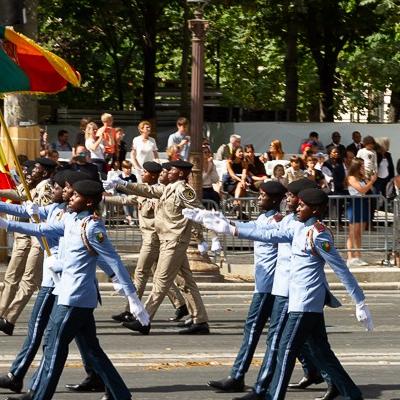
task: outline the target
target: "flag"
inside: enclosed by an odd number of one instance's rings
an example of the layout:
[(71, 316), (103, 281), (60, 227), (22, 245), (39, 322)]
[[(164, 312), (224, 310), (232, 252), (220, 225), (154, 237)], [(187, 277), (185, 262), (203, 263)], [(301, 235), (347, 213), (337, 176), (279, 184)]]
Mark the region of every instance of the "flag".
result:
[(0, 26), (0, 93), (20, 92), (24, 93), (57, 93), (66, 89), (67, 83), (70, 83), (75, 86), (80, 86), (80, 74), (75, 70), (64, 60), (51, 52), (44, 49), (32, 40), (20, 33), (18, 33), (8, 27)]
[[(6, 158), (2, 147), (0, 143), (0, 190), (3, 189), (14, 189), (16, 186), (14, 181), (11, 176)], [(5, 201), (8, 199), (2, 198), (1, 201)]]

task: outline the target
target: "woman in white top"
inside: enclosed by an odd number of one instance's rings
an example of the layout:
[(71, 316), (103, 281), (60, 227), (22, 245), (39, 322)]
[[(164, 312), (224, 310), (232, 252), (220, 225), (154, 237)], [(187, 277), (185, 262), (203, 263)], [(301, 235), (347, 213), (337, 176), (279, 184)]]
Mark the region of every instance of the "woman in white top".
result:
[(93, 121), (87, 124), (85, 131), (85, 146), (90, 152), (91, 162), (95, 164), (99, 170), (99, 172), (104, 172), (105, 162), (104, 152), (103, 133), (97, 134), (98, 127)]
[(211, 200), (216, 202), (219, 207), (220, 203), (220, 197), (217, 191), (214, 190), (214, 185), (219, 184), (220, 180), (214, 163), (213, 158), (210, 147), (207, 145), (202, 145), (203, 161), (202, 183), (203, 195), (203, 199)]
[(347, 241), (348, 257), (347, 266), (364, 266), (368, 264), (360, 259), (360, 253), (362, 237), (364, 226), (369, 220), (369, 205), (367, 199), (363, 198), (363, 197), (372, 187), (377, 178), (376, 174), (372, 175), (368, 181), (365, 176), (364, 161), (359, 158), (354, 158), (351, 163), (348, 172), (346, 180), (350, 196), (354, 196), (354, 198), (349, 199), (347, 206), (347, 216), (349, 223), (349, 233)]
[(136, 171), (136, 175), (140, 183), (141, 181), (141, 174), (143, 163), (149, 161), (154, 161), (159, 162), (158, 149), (156, 143), (154, 139), (150, 137), (151, 131), (151, 126), (150, 122), (146, 121), (141, 121), (138, 126), (138, 128), (140, 135), (135, 137), (132, 142), (131, 159), (133, 166)]

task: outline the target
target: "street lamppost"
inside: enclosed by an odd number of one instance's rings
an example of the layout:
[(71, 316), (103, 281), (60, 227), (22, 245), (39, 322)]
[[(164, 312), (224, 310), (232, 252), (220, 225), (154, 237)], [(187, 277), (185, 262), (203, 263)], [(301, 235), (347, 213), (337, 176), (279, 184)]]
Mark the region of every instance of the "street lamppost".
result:
[(189, 28), (192, 33), (192, 63), (191, 86), (191, 119), (190, 129), (191, 139), (190, 160), (193, 164), (192, 185), (197, 194), (198, 198), (202, 198), (202, 139), (204, 116), (203, 117), (204, 89), (204, 42), (206, 30), (208, 29), (208, 21), (203, 19), (203, 8), (208, 1), (204, 0), (187, 0), (188, 5), (193, 4), (197, 6), (194, 12), (194, 19), (188, 20)]

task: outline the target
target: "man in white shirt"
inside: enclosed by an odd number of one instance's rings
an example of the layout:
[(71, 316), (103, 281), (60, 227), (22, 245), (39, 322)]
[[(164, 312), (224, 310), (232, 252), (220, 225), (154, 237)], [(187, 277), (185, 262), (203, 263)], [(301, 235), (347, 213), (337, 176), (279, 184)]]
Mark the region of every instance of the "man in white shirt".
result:
[(174, 133), (169, 136), (168, 141), (167, 147), (175, 145), (179, 147), (180, 153), (181, 160), (188, 161), (189, 157), (190, 147), (190, 137), (188, 134), (189, 120), (184, 117), (180, 117), (177, 121), (177, 126), (178, 130)]

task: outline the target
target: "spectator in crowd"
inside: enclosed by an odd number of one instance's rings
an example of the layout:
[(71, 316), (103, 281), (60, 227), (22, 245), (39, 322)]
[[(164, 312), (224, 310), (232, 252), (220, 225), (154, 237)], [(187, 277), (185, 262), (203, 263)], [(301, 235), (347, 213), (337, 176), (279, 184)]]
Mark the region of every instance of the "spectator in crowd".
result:
[(57, 136), (57, 142), (53, 143), (52, 142), (51, 148), (52, 150), (63, 151), (72, 151), (72, 146), (68, 143), (69, 134), (67, 130), (62, 129), (58, 131)]
[(341, 139), (341, 136), (339, 132), (336, 131), (331, 134), (332, 142), (327, 146), (326, 147), (327, 153), (329, 154), (331, 147), (337, 147), (340, 155), (341, 159), (344, 159), (346, 149), (344, 145), (340, 143)]
[(378, 166), (377, 173), (378, 177), (374, 185), (375, 190), (376, 194), (381, 194), (386, 198), (386, 186), (389, 181), (394, 177), (394, 166), (391, 154), (389, 151), (390, 141), (388, 137), (376, 138), (377, 148), (377, 160)]
[(116, 147), (116, 152), (115, 161), (119, 161), (119, 163), (121, 163), (126, 159), (127, 149), (127, 144), (123, 139), (125, 135), (125, 134), (124, 130), (120, 127), (116, 127), (115, 129)]
[(219, 207), (220, 203), (220, 197), (218, 192), (214, 190), (213, 184), (214, 185), (219, 183), (219, 177), (214, 163), (213, 158), (210, 147), (206, 145), (202, 145), (203, 160), (202, 183), (203, 195), (203, 199), (212, 200), (216, 202)]
[(90, 122), (88, 118), (81, 118), (79, 131), (76, 135), (74, 145), (72, 151), (73, 158), (76, 154), (76, 150), (77, 146), (85, 146), (85, 132), (87, 124)]
[(139, 182), (141, 182), (141, 175), (144, 162), (150, 161), (154, 161), (159, 162), (158, 149), (155, 140), (150, 136), (151, 132), (151, 125), (149, 121), (143, 120), (138, 125), (139, 136), (136, 136), (133, 140), (132, 145), (131, 156), (131, 160), (133, 167), (136, 171), (135, 174)]
[(301, 155), (302, 151), (302, 146), (304, 143), (311, 142), (315, 143), (316, 149), (316, 151), (324, 152), (325, 150), (325, 148), (321, 141), (319, 139), (319, 135), (317, 132), (313, 131), (309, 133), (309, 137), (305, 139), (303, 139), (299, 147), (298, 153), (299, 152)]
[(276, 160), (281, 160), (284, 158), (284, 154), (281, 141), (276, 139), (270, 142), (269, 150), (262, 156), (261, 162), (262, 161), (264, 162)]
[(366, 136), (363, 140), (364, 147), (357, 152), (357, 158), (361, 158), (364, 162), (365, 175), (368, 179), (371, 176), (376, 174), (378, 169), (377, 159), (377, 155), (375, 150), (376, 146), (376, 142), (373, 136)]
[(104, 148), (105, 148), (103, 139), (104, 129), (101, 131), (98, 130), (97, 125), (93, 122), (91, 122), (86, 125), (85, 136), (86, 137), (85, 144), (86, 148), (89, 150), (91, 162), (97, 166), (99, 172), (102, 173), (106, 172), (105, 169), (105, 159)]
[(289, 184), (294, 181), (301, 179), (305, 177), (304, 171), (301, 167), (302, 163), (301, 157), (295, 155), (290, 157), (290, 166), (291, 167), (287, 168), (285, 177), (287, 180), (288, 184)]
[(76, 152), (75, 156), (71, 160), (71, 164), (70, 162), (69, 169), (83, 172), (89, 175), (90, 179), (99, 180), (100, 178), (98, 167), (93, 163), (92, 163), (90, 158), (90, 154), (87, 148), (82, 145), (76, 146)]
[(260, 185), (268, 178), (266, 172), (264, 163), (259, 159), (261, 158), (255, 155), (254, 147), (251, 143), (245, 146), (245, 158), (248, 168), (248, 173), (250, 181), (250, 189), (258, 192)]
[(346, 174), (350, 166), (352, 161), (355, 157), (354, 153), (350, 150), (346, 150), (346, 155), (344, 161), (343, 159), (343, 164)]
[(115, 128), (113, 128), (113, 116), (108, 113), (103, 113), (101, 116), (101, 121), (103, 125), (98, 130), (98, 135), (102, 135), (102, 141), (104, 148), (103, 152), (104, 154), (104, 161), (105, 165), (104, 167), (106, 172), (111, 169), (111, 167), (116, 155), (116, 137)]
[(272, 176), (270, 180), (280, 182), (283, 186), (287, 187), (288, 181), (287, 183), (287, 179), (285, 176), (285, 169), (283, 165), (281, 164), (277, 164), (273, 169), (273, 171)]
[(301, 166), (300, 164), (301, 169), (305, 170), (307, 166), (307, 159), (312, 156), (313, 156), (314, 152), (313, 147), (314, 146), (312, 142), (307, 142), (302, 145)]
[(335, 195), (346, 195), (348, 194), (347, 190), (345, 186), (346, 173), (343, 161), (340, 157), (340, 153), (336, 147), (332, 147), (327, 159), (324, 163), (321, 170), (330, 189), (330, 194)]
[[(223, 181), (223, 189), (227, 192), (235, 197), (241, 197), (245, 196), (248, 186), (247, 180), (248, 174), (248, 168), (247, 164), (245, 160), (243, 148), (240, 146), (235, 149), (234, 154), (227, 161), (227, 174), (225, 174)], [(235, 206), (239, 206), (239, 202), (235, 202)]]
[(236, 134), (232, 134), (230, 137), (229, 143), (227, 144), (223, 144), (218, 148), (215, 159), (219, 161), (224, 160), (228, 160), (234, 154), (236, 149), (241, 146), (241, 136)]
[(376, 174), (371, 175), (369, 179), (366, 176), (365, 172), (364, 161), (360, 158), (354, 158), (350, 166), (346, 180), (349, 193), (352, 197), (347, 204), (347, 216), (349, 223), (349, 234), (347, 239), (348, 259), (347, 263), (349, 267), (354, 266), (364, 266), (369, 264), (360, 259), (360, 251), (355, 249), (362, 249), (362, 234), (366, 222), (370, 221), (370, 215), (369, 211), (368, 200), (363, 197), (366, 193), (370, 191), (377, 178)]
[(325, 162), (327, 158), (327, 155), (325, 153), (321, 152), (317, 152), (315, 156), (316, 156), (317, 160), (317, 164), (316, 164), (315, 168), (321, 171), (322, 169), (322, 167)]
[[(400, 158), (397, 162), (396, 169), (396, 175), (394, 178), (394, 186), (396, 194), (398, 197), (400, 194)], [(396, 265), (399, 266), (399, 264)]]
[(363, 148), (363, 144), (361, 140), (362, 138), (361, 133), (358, 131), (354, 131), (352, 134), (352, 138), (353, 142), (345, 148), (347, 149), (346, 150), (350, 151), (354, 154), (354, 158), (355, 157), (360, 149)]
[(184, 117), (180, 117), (177, 121), (177, 131), (169, 136), (168, 140), (167, 147), (169, 147), (173, 145), (177, 145), (179, 149), (180, 153), (180, 158), (185, 161), (188, 161), (189, 157), (190, 147), (190, 137), (188, 134), (189, 124), (189, 120)]
[(59, 152), (56, 150), (49, 150), (47, 158), (51, 159), (52, 160), (59, 165)]
[(44, 154), (49, 150), (50, 146), (48, 140), (48, 133), (46, 129), (42, 128), (40, 128), (40, 149), (41, 153), (43, 151), (44, 153), (42, 154)]
[[(137, 182), (137, 178), (136, 177), (132, 172), (132, 163), (128, 160), (123, 160), (121, 163), (121, 167), (122, 171), (119, 175), (119, 178), (129, 183), (133, 183)], [(125, 218), (125, 223), (130, 225), (130, 226), (134, 225), (133, 219), (134, 215), (134, 206), (132, 205), (123, 205), (123, 207)], [(117, 189), (117, 193), (122, 196), (126, 196), (127, 195), (123, 192), (119, 192)]]
[(181, 159), (181, 155), (180, 148), (176, 145), (170, 145), (166, 150), (166, 154), (169, 162), (170, 161), (174, 161), (179, 160)]
[(323, 173), (319, 170), (315, 168), (317, 163), (318, 163), (318, 159), (317, 158), (313, 156), (309, 156), (306, 160), (306, 168), (304, 172), (305, 177), (313, 181), (317, 184), (318, 188), (322, 189), (326, 188), (326, 184)]

